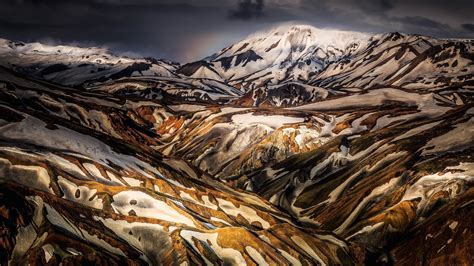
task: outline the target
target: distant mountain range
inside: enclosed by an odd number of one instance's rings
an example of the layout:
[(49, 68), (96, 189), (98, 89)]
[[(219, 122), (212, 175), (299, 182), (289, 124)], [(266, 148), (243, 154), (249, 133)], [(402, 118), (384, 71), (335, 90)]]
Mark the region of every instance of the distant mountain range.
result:
[(0, 40), (0, 265), (63, 265), (92, 264), (123, 265), (190, 265), (213, 264), (248, 265), (471, 265), (474, 251), (474, 236), (472, 227), (474, 187), (474, 40), (441, 40), (424, 36), (393, 33), (371, 36), (364, 33), (324, 30), (304, 25), (285, 25), (266, 32), (257, 33), (200, 61), (184, 64), (150, 58), (132, 58), (116, 55), (103, 48), (82, 48)]
[[(64, 85), (93, 89), (96, 84), (113, 83), (115, 93), (131, 93), (150, 98), (166, 96), (178, 100), (205, 102), (211, 101), (230, 102), (250, 106), (294, 106), (316, 101), (341, 94), (386, 86), (410, 89), (438, 89), (474, 86), (472, 48), (473, 40), (441, 40), (423, 36), (393, 33), (371, 36), (361, 33), (318, 29), (310, 26), (296, 25), (279, 27), (268, 32), (257, 33), (208, 57), (204, 60), (182, 65), (152, 58), (136, 59), (112, 55), (104, 48), (82, 48), (67, 46), (50, 46), (37, 43), (27, 44), (4, 40), (0, 42), (0, 58), (3, 65), (16, 71)], [(143, 82), (154, 85), (139, 91)]]

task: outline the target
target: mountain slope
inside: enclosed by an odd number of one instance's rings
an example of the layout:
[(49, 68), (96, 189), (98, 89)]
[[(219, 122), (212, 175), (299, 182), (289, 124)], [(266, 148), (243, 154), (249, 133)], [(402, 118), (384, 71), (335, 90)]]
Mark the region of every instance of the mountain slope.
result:
[[(270, 164), (252, 173), (235, 178), (231, 184), (255, 192), (288, 211), (303, 221), (337, 233), (347, 239), (363, 244), (373, 250), (384, 250), (401, 237), (410, 238), (409, 233), (413, 225), (421, 227), (424, 220), (439, 212), (459, 212), (460, 206), (445, 206), (472, 192), (474, 165), (472, 161), (474, 123), (473, 95), (464, 95), (468, 100), (463, 103), (449, 103), (433, 93), (418, 94), (390, 89), (380, 89), (364, 94), (331, 100), (295, 108), (318, 116), (322, 113), (331, 117), (324, 127), (329, 139), (319, 147), (310, 152), (293, 156), (276, 164)], [(463, 202), (470, 205), (464, 197)], [(463, 237), (472, 238), (472, 234)]]
[(474, 46), (473, 40), (440, 40), (422, 36), (393, 33), (371, 37), (369, 44), (347, 60), (333, 63), (325, 70), (311, 79), (310, 84), (331, 88), (344, 89), (344, 88), (363, 89), (380, 86), (395, 86), (409, 89), (422, 90), (438, 90), (456, 87), (472, 88), (474, 80), (473, 74)]
[(131, 101), (105, 94), (85, 93), (36, 82), (3, 70), (0, 76), (1, 92), (0, 108), (3, 115), (0, 120), (0, 175), (1, 221), (4, 232), (0, 238), (1, 263), (23, 264), (70, 263), (182, 264), (227, 263), (238, 265), (257, 263), (287, 264), (293, 261), (309, 264), (317, 263), (328, 264), (355, 263), (347, 244), (330, 233), (312, 229), (300, 230), (289, 216), (253, 194), (230, 188), (212, 179), (178, 158), (163, 156), (152, 148), (161, 142), (155, 133), (146, 129), (146, 123), (139, 114), (147, 109), (158, 110), (164, 108), (156, 103)]

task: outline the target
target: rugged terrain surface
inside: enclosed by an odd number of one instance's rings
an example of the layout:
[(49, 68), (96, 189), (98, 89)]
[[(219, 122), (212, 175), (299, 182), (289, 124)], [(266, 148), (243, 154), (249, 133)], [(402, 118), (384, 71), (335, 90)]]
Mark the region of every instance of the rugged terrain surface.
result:
[(135, 59), (113, 55), (104, 49), (20, 43), (2, 40), (0, 48), (0, 264), (65, 265), (85, 264), (124, 265), (160, 264), (309, 265), (395, 264), (400, 265), (472, 265), (474, 249), (473, 218), (474, 179), (474, 42), (467, 40), (439, 40), (423, 36), (393, 33), (373, 36), (358, 33), (321, 30), (306, 26), (284, 26), (265, 33), (258, 33), (201, 61), (183, 65), (155, 59)]

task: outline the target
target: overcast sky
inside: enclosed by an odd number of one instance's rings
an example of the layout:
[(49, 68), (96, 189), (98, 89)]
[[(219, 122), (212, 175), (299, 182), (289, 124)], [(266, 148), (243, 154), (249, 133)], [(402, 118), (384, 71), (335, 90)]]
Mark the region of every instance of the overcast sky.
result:
[(253, 32), (266, 29), (281, 23), (289, 22), (312, 25), (318, 27), (361, 31), (378, 33), (396, 31), (408, 33), (414, 33), (446, 38), (474, 38), (474, 0), (468, 0), (156, 0), (12, 0), (6, 1), (0, 0), (0, 37), (10, 39), (30, 42), (37, 41), (59, 44), (77, 44), (83, 46), (104, 46), (118, 52), (169, 59), (183, 63), (203, 58), (238, 40), (242, 39)]

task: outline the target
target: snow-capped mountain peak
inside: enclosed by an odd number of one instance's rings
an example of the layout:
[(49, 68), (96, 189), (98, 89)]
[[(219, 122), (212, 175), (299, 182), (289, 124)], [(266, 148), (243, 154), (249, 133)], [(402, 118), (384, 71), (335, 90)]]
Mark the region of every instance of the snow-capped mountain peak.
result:
[(275, 84), (285, 80), (307, 80), (311, 75), (320, 71), (328, 64), (350, 54), (369, 41), (370, 35), (364, 33), (344, 31), (321, 29), (306, 25), (282, 25), (271, 30), (252, 34), (247, 38), (228, 47), (208, 58), (208, 64), (201, 66), (208, 71), (197, 69), (191, 75), (195, 78), (197, 73), (218, 73), (219, 76), (233, 84), (239, 84), (245, 88), (250, 88), (267, 84)]
[(240, 44), (250, 43), (246, 48), (242, 49), (244, 51), (252, 48), (257, 51), (269, 52), (273, 49), (280, 48), (289, 48), (293, 52), (302, 52), (312, 47), (326, 48), (331, 47), (342, 50), (354, 43), (359, 43), (363, 41), (367, 41), (371, 36), (367, 34), (358, 32), (322, 29), (307, 25), (290, 25), (287, 24), (274, 28), (270, 31), (254, 33), (247, 38), (230, 47), (232, 49), (224, 49), (224, 56), (236, 52), (241, 49)]

